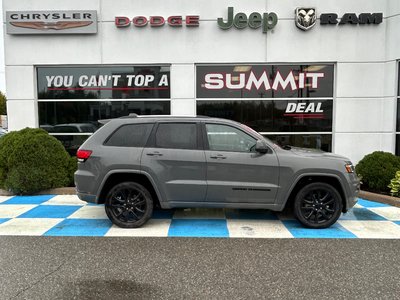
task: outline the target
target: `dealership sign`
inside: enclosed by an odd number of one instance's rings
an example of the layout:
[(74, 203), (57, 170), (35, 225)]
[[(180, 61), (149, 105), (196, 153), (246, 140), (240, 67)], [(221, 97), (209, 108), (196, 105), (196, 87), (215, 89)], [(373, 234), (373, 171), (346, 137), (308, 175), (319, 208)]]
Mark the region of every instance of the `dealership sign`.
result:
[(228, 12), (227, 19), (225, 22), (222, 17), (217, 19), (218, 26), (222, 29), (226, 30), (232, 28), (232, 26), (238, 29), (243, 29), (247, 27), (254, 29), (262, 28), (263, 33), (265, 33), (269, 30), (273, 29), (276, 25), (278, 21), (278, 17), (276, 13), (273, 12), (269, 13), (265, 13), (261, 14), (257, 12), (253, 12), (248, 17), (245, 13), (241, 12), (234, 15), (234, 7), (228, 7)]
[(131, 24), (135, 27), (146, 27), (149, 23), (150, 27), (161, 27), (167, 24), (173, 27), (182, 27), (184, 23), (188, 27), (199, 27), (199, 15), (189, 15), (185, 17), (178, 15), (173, 15), (175, 16), (170, 16), (166, 18), (162, 16), (149, 16), (151, 17), (139, 16), (134, 17), (131, 19), (124, 16), (119, 16), (115, 17), (115, 26), (119, 28), (129, 27)]
[(105, 66), (103, 67), (38, 67), (38, 80), (39, 99), (57, 99), (61, 95), (66, 98), (74, 99), (97, 98), (170, 98), (170, 66)]
[(93, 34), (97, 33), (97, 12), (92, 10), (86, 11), (6, 11), (6, 28), (8, 34)]

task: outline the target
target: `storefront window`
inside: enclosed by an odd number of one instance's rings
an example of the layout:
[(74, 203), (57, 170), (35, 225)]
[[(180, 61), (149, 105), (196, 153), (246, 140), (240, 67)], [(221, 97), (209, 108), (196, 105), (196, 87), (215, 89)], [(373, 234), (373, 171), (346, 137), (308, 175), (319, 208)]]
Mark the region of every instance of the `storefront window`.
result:
[(77, 148), (101, 125), (98, 121), (104, 119), (116, 118), (134, 113), (141, 115), (155, 114), (159, 115), (170, 114), (170, 66), (117, 66), (95, 67), (37, 67), (39, 126), (60, 140), (71, 155), (75, 155)]
[(333, 82), (334, 70), (334, 65), (199, 65), (197, 69), (196, 86), (197, 108), (197, 114), (230, 119), (246, 124), (279, 144), (321, 149), (327, 151), (332, 151)]

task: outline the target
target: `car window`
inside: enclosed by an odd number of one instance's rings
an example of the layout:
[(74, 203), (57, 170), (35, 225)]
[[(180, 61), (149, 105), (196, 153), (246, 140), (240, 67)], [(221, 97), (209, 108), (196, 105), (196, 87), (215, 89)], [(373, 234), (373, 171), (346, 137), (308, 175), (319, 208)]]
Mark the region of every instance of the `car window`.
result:
[(160, 148), (179, 149), (197, 149), (197, 127), (195, 123), (160, 123), (157, 129), (155, 140), (155, 146)]
[(131, 147), (144, 147), (146, 143), (151, 131), (154, 124), (150, 123), (146, 124), (134, 124), (124, 125), (120, 127), (106, 140), (105, 145), (108, 146)]
[(255, 149), (256, 139), (247, 134), (240, 130), (230, 126), (218, 124), (206, 124), (207, 137), (209, 145), (209, 150), (220, 151), (247, 152), (251, 152)]

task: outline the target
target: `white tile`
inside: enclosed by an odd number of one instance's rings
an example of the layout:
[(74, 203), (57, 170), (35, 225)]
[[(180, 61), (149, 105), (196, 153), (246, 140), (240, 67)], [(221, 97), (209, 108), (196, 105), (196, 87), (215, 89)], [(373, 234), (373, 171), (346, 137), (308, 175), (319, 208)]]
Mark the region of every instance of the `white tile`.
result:
[(357, 203), (357, 204), (354, 205), (354, 208), (365, 208), (363, 206)]
[[(7, 97), (10, 99), (35, 99), (35, 89), (36, 75), (33, 66), (6, 66), (6, 75)], [(24, 88), (21, 88), (21, 82), (25, 83), (24, 84)]]
[(275, 220), (231, 220), (227, 220), (227, 225), (229, 232), (229, 237), (244, 238), (293, 238), (292, 234), (289, 231), (283, 224), (281, 221)]
[(337, 97), (382, 97), (384, 88), (385, 67), (385, 63), (337, 63)]
[(8, 124), (8, 130), (11, 131), (18, 130), (22, 129), (26, 127), (34, 127), (32, 128), (38, 127), (37, 112), (37, 106), (35, 100), (21, 100), (7, 99)]
[(362, 133), (336, 133), (334, 137), (335, 141), (334, 149), (334, 153), (340, 154), (345, 156), (349, 158), (354, 164), (358, 163), (364, 156), (374, 151), (383, 151), (392, 152), (394, 149), (393, 145), (394, 141), (393, 139), (394, 135), (391, 133)]
[(168, 236), (168, 232), (171, 220), (161, 219), (152, 219), (142, 226), (143, 227), (129, 229), (117, 227), (118, 226), (113, 225), (110, 229), (105, 236), (138, 236), (164, 237)]
[(1, 203), (8, 200), (14, 196), (0, 196), (0, 203)]
[(208, 209), (200, 208), (190, 208), (186, 209), (177, 209), (174, 214), (173, 217), (175, 219), (225, 219), (225, 213), (223, 209), (214, 209), (206, 208)]
[(42, 203), (44, 205), (85, 205), (88, 203), (87, 202), (80, 200), (77, 195), (57, 195), (49, 200), (49, 201)]
[(0, 218), (14, 218), (28, 211), (37, 206), (38, 205), (19, 205), (3, 204), (5, 205), (0, 205)]
[(74, 213), (67, 218), (69, 219), (108, 219), (107, 215), (106, 215), (104, 206), (83, 206), (83, 207), (79, 209)]
[(46, 218), (18, 218), (16, 219), (12, 219), (4, 223), (0, 224), (0, 235), (22, 235), (35, 236), (39, 236), (43, 234), (50, 229), (62, 221), (64, 219)]
[(400, 208), (396, 207), (379, 207), (375, 208), (370, 208), (368, 209), (379, 215), (391, 221), (400, 221)]
[(342, 221), (338, 221), (338, 223), (351, 232), (360, 238), (366, 238), (387, 239), (400, 239), (400, 227), (394, 223), (390, 221), (356, 221), (344, 220)]
[[(171, 65), (171, 82), (173, 82), (174, 88), (171, 89), (171, 99), (186, 99), (183, 101), (188, 102), (187, 99), (191, 99), (195, 98), (194, 92), (195, 90), (195, 82), (196, 84), (195, 75), (195, 68), (194, 64), (182, 64), (178, 65)], [(192, 102), (193, 106), (194, 104), (193, 100)]]
[(336, 119), (334, 124), (336, 132), (376, 132), (385, 131), (390, 133), (395, 130), (395, 117), (393, 112), (396, 108), (396, 103), (394, 98), (336, 98), (336, 109), (335, 113)]

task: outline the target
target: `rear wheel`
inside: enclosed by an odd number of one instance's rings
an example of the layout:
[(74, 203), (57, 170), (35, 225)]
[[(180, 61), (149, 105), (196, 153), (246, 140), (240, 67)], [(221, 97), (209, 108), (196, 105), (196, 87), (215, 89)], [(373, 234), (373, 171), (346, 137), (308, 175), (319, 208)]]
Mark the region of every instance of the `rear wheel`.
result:
[(107, 195), (105, 203), (105, 211), (110, 220), (116, 225), (123, 228), (134, 228), (139, 227), (146, 223), (151, 216), (153, 211), (153, 200), (149, 191), (143, 186), (134, 182), (124, 182), (116, 185), (111, 189)]
[(317, 229), (329, 227), (337, 221), (341, 214), (343, 206), (341, 197), (338, 191), (331, 185), (324, 183), (311, 183), (300, 190), (296, 196), (294, 204), (294, 213), (296, 217), (304, 226)]

